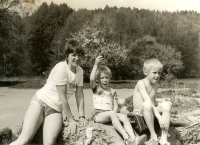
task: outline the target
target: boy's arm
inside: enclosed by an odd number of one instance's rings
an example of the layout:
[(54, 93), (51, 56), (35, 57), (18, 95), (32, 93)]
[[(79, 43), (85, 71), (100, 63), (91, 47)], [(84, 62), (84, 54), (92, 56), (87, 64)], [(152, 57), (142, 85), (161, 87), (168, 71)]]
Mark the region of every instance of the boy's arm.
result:
[(152, 104), (152, 102), (148, 93), (147, 92), (144, 82), (141, 80), (139, 82), (138, 80), (137, 86), (138, 90), (140, 93), (142, 97), (145, 102), (150, 102), (148, 103)]
[(159, 112), (155, 109), (155, 107), (152, 102), (148, 93), (147, 92), (144, 82), (141, 80), (139, 81), (138, 82), (137, 86), (139, 91), (141, 95), (144, 100), (145, 101), (146, 101), (150, 104), (152, 105), (153, 111), (156, 117), (159, 119), (162, 117)]
[(154, 104), (152, 104), (153, 110), (153, 111), (155, 115), (158, 120), (162, 119), (162, 117), (158, 111), (157, 110)]
[(95, 88), (96, 86), (96, 73), (99, 66), (103, 58), (102, 56), (98, 56), (95, 61), (95, 63), (93, 67), (92, 71), (90, 75), (90, 86), (91, 88)]
[(166, 124), (167, 126), (165, 119), (164, 121), (162, 117), (155, 107), (150, 98), (150, 97), (147, 92), (145, 85), (142, 81), (139, 81), (137, 85), (138, 85), (138, 89), (141, 94), (141, 95), (145, 101), (149, 101), (147, 102), (152, 105), (153, 111), (153, 112), (157, 118), (158, 118), (159, 122), (161, 128), (166, 128)]
[(157, 91), (158, 87), (157, 85), (156, 92), (154, 99), (154, 104), (152, 104), (153, 110), (155, 115), (158, 119), (158, 120), (162, 119), (162, 117), (158, 111), (157, 110), (155, 106), (156, 104)]
[(152, 103), (153, 109), (153, 111), (155, 115), (159, 122), (161, 129), (167, 129), (168, 126), (166, 120), (164, 119), (163, 118), (157, 110), (153, 104)]

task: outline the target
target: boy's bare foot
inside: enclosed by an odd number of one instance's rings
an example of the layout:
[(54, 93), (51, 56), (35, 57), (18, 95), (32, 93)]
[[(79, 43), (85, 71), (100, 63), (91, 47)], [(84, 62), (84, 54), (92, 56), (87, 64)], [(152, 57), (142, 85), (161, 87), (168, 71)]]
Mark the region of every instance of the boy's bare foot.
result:
[(162, 140), (160, 139), (159, 141), (160, 145), (170, 145), (170, 142), (165, 141), (167, 140)]
[(124, 140), (125, 144), (126, 145), (136, 145), (134, 140), (131, 138), (129, 137)]
[(147, 140), (147, 136), (148, 135), (144, 134), (140, 136), (136, 136), (136, 137), (135, 141), (136, 145), (141, 145)]
[(152, 138), (148, 141), (147, 145), (158, 145), (158, 141)]

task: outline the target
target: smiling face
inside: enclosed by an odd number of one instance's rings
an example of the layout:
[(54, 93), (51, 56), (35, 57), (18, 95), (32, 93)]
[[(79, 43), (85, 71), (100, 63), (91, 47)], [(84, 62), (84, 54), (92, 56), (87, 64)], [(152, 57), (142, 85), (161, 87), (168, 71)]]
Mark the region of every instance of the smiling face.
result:
[(82, 56), (83, 58), (82, 54), (70, 53), (67, 58), (68, 62), (68, 64), (74, 67), (76, 67), (80, 65), (81, 64)]
[(150, 82), (154, 84), (159, 82), (160, 78), (163, 68), (162, 67), (158, 67), (152, 66), (148, 72), (147, 71), (146, 77)]
[(109, 86), (110, 78), (109, 74), (105, 73), (100, 73), (100, 78), (99, 76), (98, 82), (101, 88), (106, 89), (104, 90), (109, 89)]

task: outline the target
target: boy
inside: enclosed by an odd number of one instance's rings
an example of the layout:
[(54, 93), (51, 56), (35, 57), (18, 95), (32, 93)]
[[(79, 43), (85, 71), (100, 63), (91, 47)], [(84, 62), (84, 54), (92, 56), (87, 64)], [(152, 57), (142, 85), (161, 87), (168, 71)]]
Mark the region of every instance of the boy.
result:
[[(94, 107), (93, 115), (94, 121), (100, 123), (107, 123), (111, 121), (116, 130), (121, 134), (124, 139), (125, 143), (125, 144), (132, 145), (140, 145), (144, 143), (146, 141), (147, 137), (146, 135), (139, 136), (134, 132), (130, 123), (129, 120), (125, 114), (121, 114), (117, 113), (118, 108), (117, 97), (116, 91), (114, 89), (110, 88), (109, 83), (111, 76), (111, 72), (109, 68), (104, 66), (100, 66), (103, 56), (98, 56), (96, 59), (95, 63), (90, 76), (90, 83), (93, 93), (93, 109)], [(124, 129), (120, 122), (120, 121), (124, 124)], [(99, 83), (97, 85), (96, 81), (97, 82)]]
[[(164, 101), (160, 103), (156, 104), (155, 99), (156, 101), (156, 96), (159, 85), (160, 76), (163, 69), (163, 65), (161, 64), (159, 60), (152, 58), (154, 59), (149, 59), (144, 62), (143, 72), (146, 77), (143, 79), (138, 81), (135, 87), (133, 95), (133, 99), (134, 113), (143, 116), (150, 131), (151, 138), (150, 139), (148, 143), (148, 145), (156, 145), (158, 144), (158, 140), (157, 135), (155, 132), (154, 125), (154, 116), (158, 119), (162, 132), (159, 142), (162, 145), (170, 145), (170, 144), (167, 140), (168, 131), (170, 123), (170, 118), (171, 114), (170, 112), (171, 106), (171, 102), (167, 101)], [(159, 114), (162, 113), (162, 116)]]

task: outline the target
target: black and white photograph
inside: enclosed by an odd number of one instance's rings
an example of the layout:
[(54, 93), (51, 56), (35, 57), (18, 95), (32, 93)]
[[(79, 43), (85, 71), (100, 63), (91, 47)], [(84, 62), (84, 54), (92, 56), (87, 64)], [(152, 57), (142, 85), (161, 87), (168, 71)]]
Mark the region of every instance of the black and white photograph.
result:
[(194, 0), (0, 0), (0, 145), (120, 145), (200, 145), (200, 0)]

